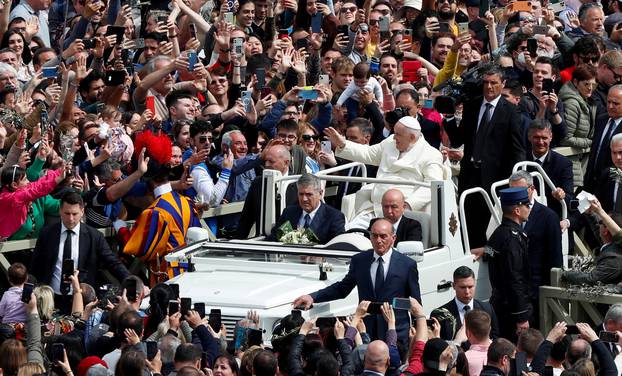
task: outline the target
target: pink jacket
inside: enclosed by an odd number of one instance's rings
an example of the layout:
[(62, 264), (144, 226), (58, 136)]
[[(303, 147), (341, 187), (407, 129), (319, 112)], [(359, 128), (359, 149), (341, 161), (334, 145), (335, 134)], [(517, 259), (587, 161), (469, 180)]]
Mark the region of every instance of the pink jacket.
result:
[(55, 179), (61, 174), (61, 170), (48, 171), (45, 176), (34, 182), (30, 183), (25, 187), (13, 192), (6, 190), (0, 191), (0, 236), (5, 238), (10, 236), (18, 230), (26, 221), (28, 205), (33, 201), (50, 193), (57, 185)]

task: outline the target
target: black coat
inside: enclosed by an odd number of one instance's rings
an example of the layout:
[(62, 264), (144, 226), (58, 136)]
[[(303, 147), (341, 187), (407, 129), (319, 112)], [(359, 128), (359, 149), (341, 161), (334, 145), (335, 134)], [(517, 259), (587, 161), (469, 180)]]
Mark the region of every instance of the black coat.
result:
[[(490, 303), (474, 299), (473, 304), (474, 309), (482, 310), (486, 312), (490, 315), (491, 319), (491, 329), (490, 336), (493, 340), (500, 336), (496, 313), (495, 313), (494, 309)], [(456, 325), (455, 329), (456, 333), (462, 326), (460, 319), (460, 315), (458, 309), (455, 299), (452, 300), (440, 307), (448, 310), (454, 317), (456, 321)], [(453, 338), (447, 338), (455, 334), (450, 333), (449, 334), (450, 330), (444, 330), (441, 327), (441, 337), (446, 340), (453, 340)]]
[[(589, 157), (588, 163), (584, 177), (584, 190), (593, 193), (595, 190), (598, 183), (598, 179), (602, 171), (613, 166), (613, 163), (611, 157), (610, 140), (603, 140), (602, 144), (600, 141), (606, 128), (610, 118), (605, 114), (597, 118), (594, 133), (592, 146)], [(619, 121), (617, 126), (611, 134), (611, 138), (622, 131), (622, 122)], [(596, 154), (598, 154), (598, 159), (596, 159)], [(599, 148), (601, 152), (597, 152)]]
[[(394, 245), (395, 247), (401, 241), (422, 241), (422, 229), (421, 224), (417, 221), (413, 219), (402, 216), (396, 232), (396, 239)], [(368, 230), (370, 230), (376, 220), (380, 218), (375, 218), (370, 221), (370, 225)]]
[[(97, 288), (96, 279), (99, 270), (106, 269), (120, 281), (131, 275), (117, 256), (111, 250), (102, 233), (86, 224), (80, 223), (78, 268), (80, 281)], [(41, 231), (35, 247), (31, 265), (29, 271), (37, 280), (41, 284), (51, 284), (54, 268), (58, 259), (61, 233), (61, 223), (45, 226)]]
[[(309, 228), (316, 236), (321, 244), (325, 244), (336, 236), (345, 231), (345, 217), (341, 212), (321, 202), (311, 222)], [(273, 227), (271, 233), (266, 239), (270, 241), (277, 241), (277, 229), (288, 221), (295, 230), (298, 225), (299, 219), (301, 218), (303, 211), (299, 204), (287, 206)]]
[(483, 147), (481, 168), (475, 168), (472, 160), (475, 144), (475, 138), (478, 126), (479, 113), (482, 102), (481, 98), (465, 103), (463, 116), (459, 126), (454, 118), (445, 121), (444, 128), (450, 139), (452, 148), (464, 145), (464, 156), (461, 161), (461, 172), (459, 176), (459, 191), (463, 191), (476, 186), (482, 186), (486, 190), (495, 182), (506, 178), (511, 174), (513, 166), (518, 162), (525, 160), (525, 149), (523, 145), (523, 136), (521, 132), (521, 116), (517, 107), (501, 96), (491, 117)]
[[(597, 180), (597, 184), (594, 193), (597, 197), (600, 202), (602, 207), (604, 211), (608, 213), (612, 211), (620, 212), (619, 209), (621, 203), (617, 203), (618, 208), (614, 207), (614, 202), (615, 196), (617, 192), (615, 192), (615, 180), (610, 177), (610, 172), (608, 168), (601, 171)], [(619, 189), (622, 189), (622, 184), (619, 184)]]
[(563, 261), (560, 226), (558, 217), (552, 210), (536, 201), (533, 206), (525, 226), (524, 230), (529, 240), (528, 246), (529, 266), (531, 278), (532, 296), (538, 296), (538, 287), (544, 285), (550, 285), (550, 271), (552, 267), (561, 268)]
[[(573, 177), (572, 162), (566, 157), (550, 149), (542, 165), (543, 169), (552, 181), (556, 187), (562, 188), (565, 193), (565, 199), (566, 205), (569, 211), (570, 205), (570, 201), (574, 198), (573, 185)], [(545, 186), (545, 192), (547, 199), (547, 206), (550, 208), (561, 218), (561, 203), (551, 195), (551, 189), (547, 186)], [(527, 160), (534, 161), (533, 154), (530, 152), (527, 153)]]

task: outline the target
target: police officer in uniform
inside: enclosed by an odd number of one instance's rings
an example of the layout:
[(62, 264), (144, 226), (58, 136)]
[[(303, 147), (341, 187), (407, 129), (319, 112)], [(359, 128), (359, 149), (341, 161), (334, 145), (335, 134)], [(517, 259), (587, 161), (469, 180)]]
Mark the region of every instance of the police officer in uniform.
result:
[(530, 212), (530, 202), (527, 188), (520, 187), (501, 189), (500, 196), (503, 214), (503, 219), (490, 238), (485, 248), (485, 256), (489, 263), (489, 276), (492, 288), (492, 295), (490, 301), (498, 317), (501, 336), (510, 340), (515, 339), (518, 330), (529, 327), (529, 319), (533, 313), (531, 298), (528, 251), (528, 240), (521, 223), (526, 222)]

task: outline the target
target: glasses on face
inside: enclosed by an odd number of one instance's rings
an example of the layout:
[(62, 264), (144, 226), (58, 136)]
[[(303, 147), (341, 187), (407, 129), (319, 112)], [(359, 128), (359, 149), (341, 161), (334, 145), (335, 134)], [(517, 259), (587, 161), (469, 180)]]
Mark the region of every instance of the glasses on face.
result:
[(587, 64), (591, 63), (594, 64), (598, 62), (600, 58), (600, 56), (581, 56), (580, 59), (583, 63)]
[(289, 140), (294, 141), (292, 140), (296, 140), (297, 136), (292, 134), (286, 134), (280, 133), (276, 136), (280, 139)]
[(378, 24), (379, 20), (377, 19), (370, 19), (369, 18), (368, 23), (370, 26), (374, 26)]
[(519, 21), (529, 23), (533, 23), (535, 22), (535, 18), (531, 17), (519, 17)]
[(606, 66), (612, 73), (614, 77), (614, 80), (619, 83), (622, 82), (622, 75), (619, 74), (615, 72), (612, 68), (607, 65)]
[(398, 35), (402, 35), (403, 34), (403, 30), (391, 30), (390, 33), (394, 36)]
[(211, 142), (213, 138), (210, 136), (200, 136), (199, 139), (199, 143), (204, 144), (208, 141)]
[(357, 7), (353, 6), (355, 7), (342, 7), (341, 10), (344, 13), (350, 12), (351, 13), (355, 13), (357, 11)]
[(219, 84), (224, 85), (227, 81), (227, 79), (225, 78), (220, 78), (222, 79), (217, 79), (213, 80), (209, 83), (210, 85)]
[(319, 135), (312, 135), (304, 134), (306, 135), (302, 135), (302, 139), (307, 142), (313, 141), (317, 141), (320, 137)]
[(455, 0), (439, 0), (438, 3), (440, 5), (444, 3), (453, 4), (457, 1)]

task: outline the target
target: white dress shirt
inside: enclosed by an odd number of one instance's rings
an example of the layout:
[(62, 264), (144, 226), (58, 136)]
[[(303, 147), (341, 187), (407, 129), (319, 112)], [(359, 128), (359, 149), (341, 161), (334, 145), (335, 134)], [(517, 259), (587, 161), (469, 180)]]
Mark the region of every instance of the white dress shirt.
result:
[[(64, 248), (64, 244), (67, 237), (67, 229), (61, 221), (61, 228), (60, 239), (58, 247), (58, 255), (50, 285), (56, 294), (61, 294), (60, 289), (62, 274), (62, 267)], [(71, 257), (74, 262), (74, 269), (76, 269), (78, 265), (79, 250), (79, 246), (80, 222), (78, 225), (72, 229), (73, 233), (71, 239)]]
[(298, 222), (298, 228), (304, 228), (305, 219), (305, 215), (309, 214), (310, 217), (309, 224), (310, 225), (314, 218), (321, 204), (321, 202), (312, 212), (308, 213), (307, 212), (303, 210), (302, 214)]
[(474, 303), (473, 299), (467, 304), (462, 303), (459, 299), (455, 298), (455, 302), (458, 308), (458, 311), (460, 318), (461, 323), (464, 324), (464, 317), (465, 313), (464, 308), (465, 306), (469, 306), (471, 311), (472, 310), (474, 309), (473, 303)]
[(548, 150), (545, 154), (538, 158), (532, 153), (533, 158), (534, 162), (539, 160), (542, 165), (544, 163), (549, 152)]
[(378, 258), (382, 257), (383, 261), (384, 275), (385, 280), (388, 273), (389, 265), (392, 253), (392, 248), (391, 248), (382, 256), (377, 255), (379, 254), (374, 253), (374, 261), (371, 265), (370, 270), (370, 274), (373, 287), (375, 288), (375, 283), (376, 273), (378, 266)]
[(492, 117), (496, 108), (501, 97), (501, 95), (498, 96), (498, 97), (489, 102), (484, 99), (481, 104), (478, 119), (477, 125), (478, 129), (481, 122), (482, 118), (485, 112), (487, 103), (490, 103), (492, 106), (490, 113), (490, 120)]

